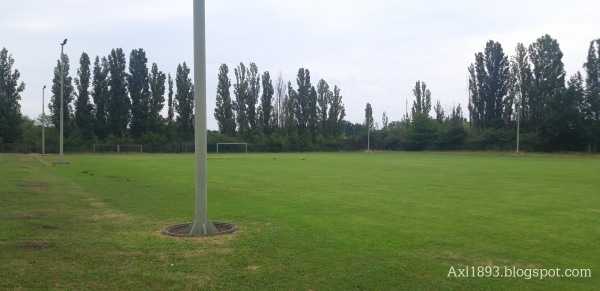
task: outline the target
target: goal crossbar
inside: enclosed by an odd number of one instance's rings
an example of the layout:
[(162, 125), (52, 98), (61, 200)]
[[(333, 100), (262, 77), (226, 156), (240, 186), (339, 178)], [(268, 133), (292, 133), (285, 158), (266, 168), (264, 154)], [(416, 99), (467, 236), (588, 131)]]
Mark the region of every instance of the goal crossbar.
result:
[(216, 152), (218, 155), (219, 151), (219, 146), (222, 145), (244, 145), (245, 147), (245, 152), (247, 155), (247, 143), (217, 143), (216, 146)]
[(128, 144), (122, 144), (124, 145), (118, 144), (94, 144), (93, 147), (93, 152), (95, 155), (97, 147), (99, 148), (106, 147), (111, 147), (116, 148), (116, 152), (118, 155), (121, 151), (121, 148), (135, 147), (139, 147), (139, 152), (142, 153), (143, 151), (143, 147), (142, 145)]

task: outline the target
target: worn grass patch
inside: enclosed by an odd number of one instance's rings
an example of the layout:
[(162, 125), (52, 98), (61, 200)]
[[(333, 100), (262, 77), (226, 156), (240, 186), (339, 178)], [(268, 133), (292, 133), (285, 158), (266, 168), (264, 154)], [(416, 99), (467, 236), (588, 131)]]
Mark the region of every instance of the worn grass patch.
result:
[(68, 155), (69, 165), (51, 165), (56, 156), (0, 155), (0, 278), (0, 289), (210, 289), (243, 290), (270, 289), (341, 290), (356, 289), (379, 290), (402, 289), (538, 289), (591, 290), (600, 285), (598, 275), (587, 278), (534, 278), (448, 277), (449, 268), (491, 266), (530, 269), (573, 268), (590, 269), (593, 276), (599, 270), (600, 212), (600, 159), (596, 156), (535, 154), (518, 157), (501, 153), (378, 153), (210, 155), (208, 160), (209, 219), (235, 223), (239, 228), (234, 234), (207, 238), (178, 238), (161, 235), (166, 226), (192, 221), (194, 210), (194, 157), (190, 155)]

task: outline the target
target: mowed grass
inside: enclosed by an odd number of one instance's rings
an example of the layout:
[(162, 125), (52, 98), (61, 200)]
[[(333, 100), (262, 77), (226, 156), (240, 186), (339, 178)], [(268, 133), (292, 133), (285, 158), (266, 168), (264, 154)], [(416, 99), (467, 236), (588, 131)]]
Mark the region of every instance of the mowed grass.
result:
[[(52, 165), (57, 156), (0, 155), (0, 289), (203, 289), (366, 290), (429, 289), (540, 289), (590, 290), (600, 287), (600, 157), (585, 155), (527, 155), (523, 157), (494, 153), (308, 153), (288, 154), (209, 155), (209, 216), (211, 220), (235, 223), (240, 228), (235, 234), (209, 238), (185, 239), (164, 236), (160, 233), (166, 226), (192, 221), (194, 212), (194, 155), (66, 155), (69, 165)], [(450, 268), (497, 266), (504, 275), (504, 268), (591, 269), (592, 278), (459, 278), (448, 276)]]

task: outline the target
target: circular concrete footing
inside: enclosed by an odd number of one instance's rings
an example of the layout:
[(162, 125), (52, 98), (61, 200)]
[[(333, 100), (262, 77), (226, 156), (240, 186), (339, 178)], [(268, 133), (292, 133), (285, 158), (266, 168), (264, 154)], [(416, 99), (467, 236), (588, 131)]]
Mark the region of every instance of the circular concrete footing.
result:
[(214, 236), (233, 233), (237, 229), (236, 225), (230, 223), (220, 222), (210, 222), (215, 226), (218, 231), (213, 233), (203, 234), (192, 234), (188, 233), (188, 230), (191, 224), (191, 223), (180, 224), (171, 226), (163, 230), (163, 234), (176, 237), (205, 237)]

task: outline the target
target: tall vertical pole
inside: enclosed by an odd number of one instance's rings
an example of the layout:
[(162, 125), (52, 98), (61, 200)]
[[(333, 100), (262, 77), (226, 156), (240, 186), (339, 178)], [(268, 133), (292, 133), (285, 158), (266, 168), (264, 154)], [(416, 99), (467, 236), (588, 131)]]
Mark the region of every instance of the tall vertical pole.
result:
[(368, 140), (368, 149), (366, 150), (370, 151), (370, 132), (369, 117), (367, 117), (367, 124)]
[(519, 145), (520, 139), (519, 141), (520, 135), (520, 117), (521, 113), (520, 110), (521, 106), (520, 105), (520, 101), (518, 102), (517, 115), (517, 139), (516, 144), (517, 142), (516, 149), (516, 154), (519, 155)]
[(64, 109), (63, 103), (64, 85), (64, 57), (63, 53), (64, 43), (62, 43), (61, 46), (61, 86), (60, 107), (60, 131), (59, 136), (60, 134), (59, 149), (59, 163), (61, 164), (64, 162), (63, 157), (63, 123), (64, 117), (63, 113)]
[(517, 142), (516, 148), (516, 152), (517, 156), (519, 155), (520, 135), (520, 124), (522, 101), (523, 97), (522, 82), (520, 68), (519, 69), (519, 74), (518, 72), (519, 82), (519, 89), (517, 101), (517, 137), (516, 144)]
[(43, 92), (42, 97), (43, 95), (42, 104), (42, 156), (45, 155), (45, 99), (44, 94), (46, 86), (45, 84), (43, 87)]
[(59, 144), (59, 164), (64, 164), (63, 152), (64, 138), (64, 124), (63, 126), (64, 120), (64, 104), (63, 106), (64, 98), (64, 46), (67, 42), (66, 38), (61, 44), (61, 80), (60, 103), (60, 121)]
[(190, 225), (189, 234), (197, 234), (201, 235), (219, 232), (216, 228), (207, 218), (207, 157), (206, 92), (206, 53), (205, 30), (205, 0), (194, 0), (193, 4), (194, 64), (194, 82), (195, 124), (195, 172), (196, 176), (195, 191), (195, 221)]

